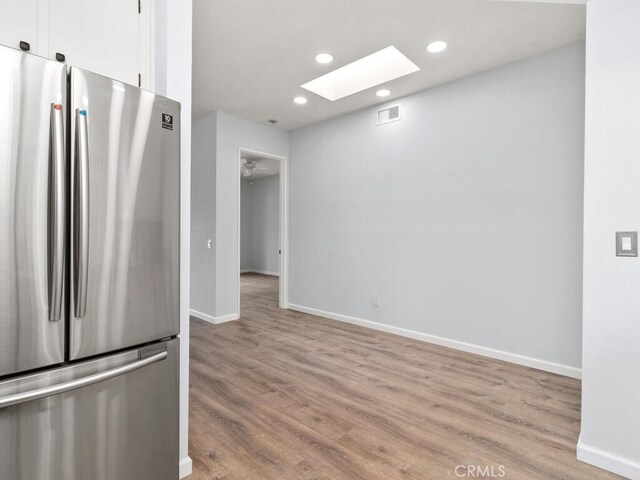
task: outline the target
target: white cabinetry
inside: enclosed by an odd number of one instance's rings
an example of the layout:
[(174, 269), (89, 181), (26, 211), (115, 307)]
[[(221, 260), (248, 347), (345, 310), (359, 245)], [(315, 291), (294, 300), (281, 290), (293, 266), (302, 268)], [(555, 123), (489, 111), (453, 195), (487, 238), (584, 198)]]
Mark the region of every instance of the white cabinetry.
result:
[(9, 46), (15, 48), (20, 48), (20, 42), (24, 42), (29, 43), (32, 52), (38, 43), (38, 6), (39, 0), (2, 0), (0, 3), (0, 44)]
[(134, 85), (153, 90), (152, 31), (153, 0), (145, 0), (140, 3), (136, 0), (2, 0), (0, 4), (0, 44), (20, 48), (20, 41), (29, 43), (30, 52), (107, 76)]

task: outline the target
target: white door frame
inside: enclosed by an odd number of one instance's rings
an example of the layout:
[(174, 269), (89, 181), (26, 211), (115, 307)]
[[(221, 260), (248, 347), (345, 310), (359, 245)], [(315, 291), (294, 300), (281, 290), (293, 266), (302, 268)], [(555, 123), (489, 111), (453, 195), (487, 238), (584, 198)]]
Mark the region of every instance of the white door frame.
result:
[(237, 281), (238, 303), (238, 311), (240, 314), (240, 289), (241, 255), (241, 176), (242, 154), (244, 153), (276, 160), (280, 162), (279, 182), (280, 189), (279, 202), (279, 228), (280, 232), (279, 237), (279, 249), (281, 253), (279, 256), (279, 308), (288, 309), (288, 237), (288, 189), (289, 185), (288, 168), (288, 161), (287, 157), (259, 151), (247, 148), (241, 147), (238, 150), (237, 177), (237, 203), (238, 207), (237, 214), (238, 241), (237, 248), (238, 282)]

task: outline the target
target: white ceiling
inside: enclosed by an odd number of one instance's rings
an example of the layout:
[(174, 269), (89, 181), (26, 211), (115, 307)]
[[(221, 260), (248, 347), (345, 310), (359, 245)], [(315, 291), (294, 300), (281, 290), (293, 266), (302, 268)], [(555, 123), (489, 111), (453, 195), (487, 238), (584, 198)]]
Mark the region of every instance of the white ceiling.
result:
[[(216, 109), (264, 123), (269, 119), (277, 119), (279, 128), (291, 130), (482, 71), (561, 47), (585, 38), (585, 6), (579, 5), (468, 0), (194, 0), (193, 117), (198, 118)], [(393, 94), (383, 100), (375, 97), (373, 88), (333, 102), (303, 90), (300, 85), (330, 71), (393, 44), (420, 67), (421, 71), (385, 84)], [(441, 54), (428, 54), (424, 46), (436, 39), (448, 40), (449, 48)], [(336, 58), (332, 65), (319, 65), (313, 59), (318, 52), (332, 52)], [(303, 94), (309, 98), (308, 104), (301, 106), (293, 104), (292, 97)]]

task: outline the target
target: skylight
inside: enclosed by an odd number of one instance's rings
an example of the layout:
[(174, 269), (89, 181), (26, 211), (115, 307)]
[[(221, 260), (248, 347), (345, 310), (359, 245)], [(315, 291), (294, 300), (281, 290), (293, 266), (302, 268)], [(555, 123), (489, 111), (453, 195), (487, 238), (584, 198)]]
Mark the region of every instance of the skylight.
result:
[(302, 85), (303, 88), (329, 100), (334, 101), (420, 70), (420, 68), (411, 61), (394, 46), (390, 46), (324, 75)]

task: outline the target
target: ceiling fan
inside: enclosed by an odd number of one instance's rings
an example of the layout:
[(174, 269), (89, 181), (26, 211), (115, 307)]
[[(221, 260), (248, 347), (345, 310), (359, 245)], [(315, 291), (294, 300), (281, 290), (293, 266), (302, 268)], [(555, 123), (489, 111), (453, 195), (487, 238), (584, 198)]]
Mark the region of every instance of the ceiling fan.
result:
[(253, 173), (253, 170), (257, 167), (256, 162), (251, 160), (243, 159), (242, 162), (241, 168), (241, 172), (243, 177), (251, 177)]

